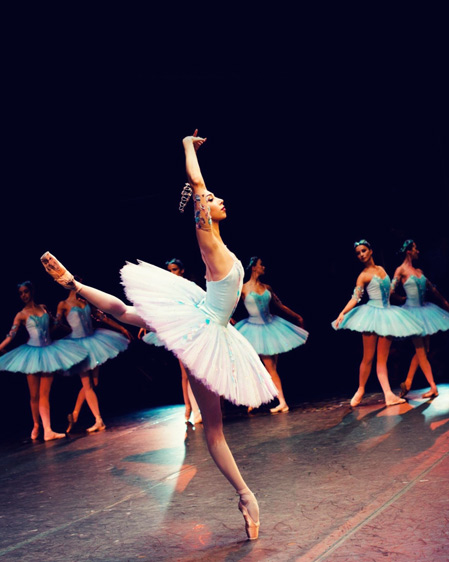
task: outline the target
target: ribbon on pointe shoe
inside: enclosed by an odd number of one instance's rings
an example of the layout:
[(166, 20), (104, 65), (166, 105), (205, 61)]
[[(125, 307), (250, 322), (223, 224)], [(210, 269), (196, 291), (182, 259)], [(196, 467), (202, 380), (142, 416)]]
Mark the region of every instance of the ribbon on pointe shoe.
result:
[(51, 253), (47, 251), (41, 256), (40, 260), (45, 269), (50, 276), (57, 282), (65, 288), (70, 290), (74, 290), (78, 292), (81, 289), (75, 285), (75, 280), (73, 275), (54, 257)]

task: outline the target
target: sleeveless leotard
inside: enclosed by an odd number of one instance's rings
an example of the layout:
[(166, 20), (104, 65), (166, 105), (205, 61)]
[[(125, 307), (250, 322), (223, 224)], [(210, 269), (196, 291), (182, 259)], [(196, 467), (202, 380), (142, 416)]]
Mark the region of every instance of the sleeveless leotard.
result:
[(271, 356), (289, 351), (304, 344), (309, 336), (308, 332), (292, 323), (279, 316), (271, 314), (269, 307), (272, 296), (270, 291), (267, 289), (261, 294), (254, 292), (249, 292), (246, 296), (243, 302), (249, 315), (248, 318), (242, 320), (235, 324), (235, 328), (246, 337), (259, 355)]

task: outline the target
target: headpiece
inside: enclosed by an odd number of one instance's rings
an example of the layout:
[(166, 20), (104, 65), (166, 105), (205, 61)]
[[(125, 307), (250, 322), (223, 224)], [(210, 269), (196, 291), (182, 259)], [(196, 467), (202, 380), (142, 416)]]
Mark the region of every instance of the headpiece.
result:
[(354, 248), (358, 247), (360, 245), (364, 245), (371, 249), (371, 245), (366, 239), (362, 239), (354, 243)]
[(398, 253), (403, 254), (407, 251), (411, 249), (412, 245), (414, 244), (414, 240), (410, 239), (407, 239), (403, 244)]

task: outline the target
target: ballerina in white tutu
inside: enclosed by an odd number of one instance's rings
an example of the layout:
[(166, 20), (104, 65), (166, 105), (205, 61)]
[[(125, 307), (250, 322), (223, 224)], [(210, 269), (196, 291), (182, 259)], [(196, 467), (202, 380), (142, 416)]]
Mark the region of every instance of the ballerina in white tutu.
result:
[[(378, 379), (383, 390), (385, 402), (387, 406), (403, 403), (405, 400), (395, 395), (391, 389), (388, 377), (387, 362), (393, 337), (398, 338), (418, 336), (422, 333), (422, 325), (415, 320), (412, 315), (398, 306), (390, 305), (390, 296), (391, 284), (390, 279), (384, 268), (375, 264), (373, 257), (373, 251), (370, 244), (367, 240), (362, 239), (354, 244), (356, 256), (363, 266), (363, 270), (358, 277), (353, 295), (332, 325), (336, 330), (347, 329), (362, 333), (363, 343), (363, 356), (359, 369), (359, 386), (350, 403), (352, 407), (358, 406), (362, 400), (364, 394), (367, 381), (371, 372), (374, 356), (377, 352), (376, 368)], [(366, 288), (369, 299), (367, 303), (357, 306), (361, 300)]]
[(31, 413), (34, 425), (31, 434), (31, 439), (36, 440), (39, 436), (41, 421), (44, 432), (44, 440), (48, 441), (66, 437), (65, 433), (56, 433), (51, 427), (50, 404), (50, 392), (55, 373), (60, 373), (68, 370), (84, 361), (87, 356), (87, 351), (75, 341), (61, 340), (52, 341), (50, 333), (50, 327), (52, 320), (46, 306), (42, 304), (36, 304), (34, 300), (34, 286), (29, 280), (18, 285), (19, 295), (24, 305), (21, 311), (15, 316), (12, 327), (4, 340), (0, 344), (0, 352), (4, 353), (5, 348), (12, 343), (21, 325), (25, 328), (28, 334), (27, 342), (4, 354), (0, 359), (0, 371), (16, 372), (26, 374), (29, 389)]
[[(106, 427), (101, 416), (98, 400), (94, 387), (98, 386), (100, 365), (113, 358), (127, 349), (132, 336), (126, 328), (110, 318), (101, 311), (93, 307), (74, 290), (71, 290), (67, 299), (59, 302), (57, 309), (56, 320), (58, 324), (67, 323), (72, 331), (65, 339), (72, 339), (87, 349), (89, 359), (88, 364), (83, 364), (81, 369), (76, 367), (65, 374), (79, 374), (82, 386), (78, 393), (73, 411), (68, 414), (68, 426), (65, 433), (69, 433), (77, 422), (82, 406), (86, 400), (95, 420), (95, 424), (88, 428), (87, 432), (91, 433), (104, 430)], [(102, 327), (94, 328), (92, 318), (107, 325), (113, 329), (106, 329)]]
[[(285, 398), (280, 377), (277, 370), (278, 354), (287, 352), (304, 344), (309, 336), (308, 332), (303, 329), (304, 323), (302, 317), (285, 305), (273, 291), (272, 287), (262, 282), (260, 278), (265, 274), (265, 267), (259, 257), (253, 256), (245, 270), (250, 272), (251, 278), (242, 286), (242, 299), (249, 316), (235, 324), (235, 328), (247, 338), (259, 355), (271, 376), (278, 391), (279, 404), (275, 407), (270, 409), (270, 413), (289, 412), (289, 407)], [(271, 314), (270, 310), (271, 306), (292, 318), (296, 323), (296, 325), (277, 315)]]
[(207, 190), (197, 158), (197, 151), (207, 139), (198, 137), (196, 130), (193, 135), (183, 138), (186, 171), (189, 184), (184, 187), (181, 204), (182, 211), (192, 191), (198, 244), (206, 269), (206, 292), (193, 282), (146, 262), (128, 263), (120, 271), (126, 294), (134, 306), (129, 306), (116, 297), (80, 283), (47, 251), (41, 258), (43, 265), (56, 281), (78, 292), (87, 300), (119, 321), (155, 331), (158, 337), (185, 365), (191, 385), (201, 411), (208, 449), (217, 466), (240, 496), (239, 506), (244, 518), (248, 539), (257, 539), (259, 531), (259, 509), (257, 500), (245, 482), (224, 437), (220, 396), (236, 404), (256, 407), (273, 399), (278, 394), (270, 376), (253, 347), (229, 322), (240, 297), (244, 274), (242, 265), (233, 253), (225, 246), (220, 235), (219, 223), (227, 217), (223, 201)]
[[(427, 360), (430, 336), (440, 331), (449, 331), (449, 303), (426, 277), (421, 269), (415, 267), (414, 263), (419, 257), (419, 251), (414, 241), (410, 239), (405, 241), (399, 252), (404, 258), (402, 264), (395, 270), (393, 282), (393, 291), (401, 284), (406, 294), (405, 302), (402, 307), (413, 315), (424, 326), (423, 337), (415, 340), (415, 353), (410, 364), (406, 380), (400, 384), (401, 391), (400, 395), (405, 396), (410, 390), (419, 364), (430, 386), (430, 390), (423, 394), (422, 398), (433, 398), (439, 395), (430, 364)], [(441, 303), (443, 308), (426, 300), (426, 295), (430, 291)]]

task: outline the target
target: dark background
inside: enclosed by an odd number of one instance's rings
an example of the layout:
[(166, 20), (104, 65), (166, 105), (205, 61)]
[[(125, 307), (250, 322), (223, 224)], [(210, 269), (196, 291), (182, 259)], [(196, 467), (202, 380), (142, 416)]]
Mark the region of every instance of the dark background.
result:
[[(15, 285), (28, 278), (36, 285), (36, 300), (54, 311), (66, 292), (45, 273), (38, 259), (48, 249), (87, 283), (123, 297), (118, 272), (126, 260), (142, 259), (163, 267), (166, 260), (177, 256), (185, 262), (188, 274), (202, 284), (204, 272), (196, 244), (191, 204), (181, 216), (177, 208), (185, 176), (181, 139), (196, 128), (208, 139), (198, 155), (207, 186), (226, 202), (228, 217), (221, 230), (225, 243), (246, 264), (253, 254), (261, 256), (267, 268), (266, 279), (284, 303), (302, 315), (311, 336), (306, 346), (280, 357), (279, 370), (290, 404), (339, 394), (348, 398), (356, 387), (362, 339), (353, 333), (335, 333), (330, 325), (351, 295), (359, 267), (353, 253), (353, 242), (363, 237), (372, 242), (375, 260), (392, 275), (399, 262), (396, 253), (405, 238), (413, 238), (421, 251), (420, 266), (445, 296), (449, 296), (449, 140), (447, 126), (447, 65), (444, 30), (438, 26), (438, 13), (427, 19), (416, 13), (412, 24), (405, 14), (381, 18), (368, 24), (361, 15), (330, 14), (302, 17), (297, 29), (259, 27), (254, 39), (242, 20), (233, 25), (201, 27), (201, 33), (164, 34), (159, 20), (146, 14), (76, 14), (74, 21), (53, 13), (51, 24), (37, 26), (30, 12), (15, 20), (5, 50), (3, 73), (3, 112), (2, 217), (3, 267), (0, 281), (3, 300), (0, 328), (6, 334), (20, 305)], [(167, 352), (134, 341), (127, 352), (101, 368), (100, 403), (104, 416), (183, 400), (177, 361)], [(3, 428), (31, 424), (25, 376), (3, 373)], [(53, 426), (60, 431), (75, 399), (79, 381), (58, 378), (52, 390)], [(394, 344), (389, 367), (392, 387), (402, 382), (412, 351), (410, 342)], [(448, 381), (448, 339), (440, 334), (432, 342), (432, 362), (437, 382)], [(369, 388), (380, 389), (373, 373)], [(427, 385), (421, 374), (416, 384)]]

